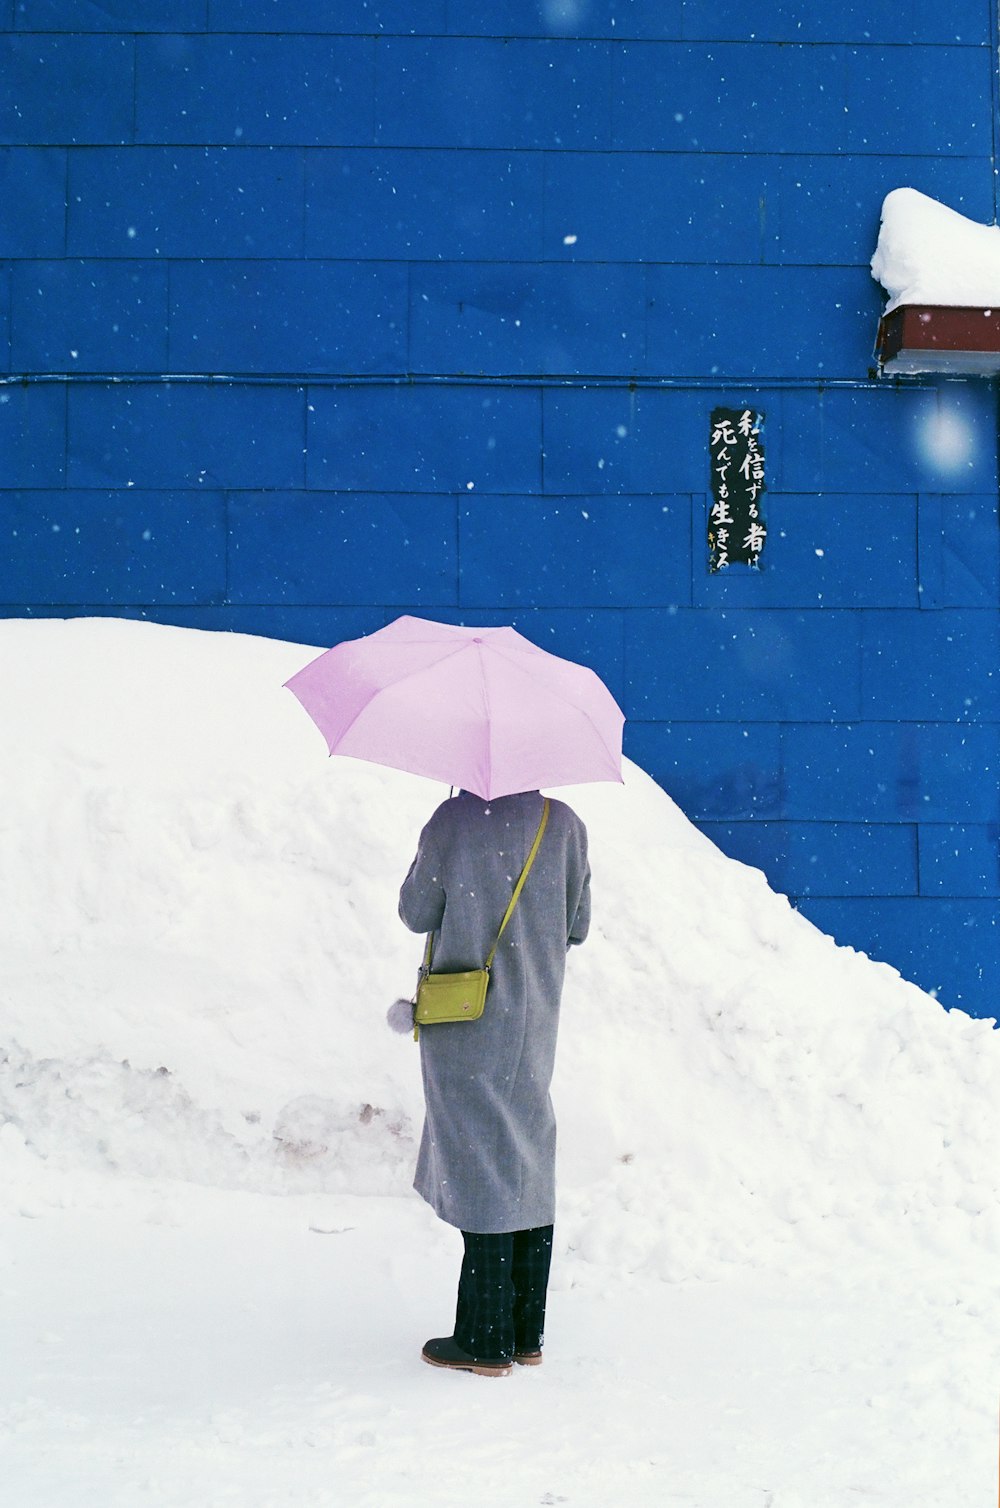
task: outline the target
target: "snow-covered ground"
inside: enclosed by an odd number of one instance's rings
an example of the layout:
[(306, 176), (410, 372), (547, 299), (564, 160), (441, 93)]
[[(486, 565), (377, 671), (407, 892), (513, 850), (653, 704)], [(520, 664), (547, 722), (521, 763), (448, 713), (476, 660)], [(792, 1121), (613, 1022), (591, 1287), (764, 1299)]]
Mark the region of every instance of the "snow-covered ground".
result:
[(421, 1341), (451, 1329), (460, 1240), (409, 1191), (421, 1110), (416, 1047), (385, 1028), (385, 1006), (412, 982), (420, 945), (396, 921), (395, 898), (424, 818), (445, 792), (429, 783), (327, 756), (321, 738), (281, 684), (313, 651), (286, 644), (107, 620), (0, 623), (0, 1006), (4, 1027), (0, 1067), (0, 1459), (4, 1502), (22, 1508), (386, 1508), (390, 1505), (648, 1505), (652, 1508), (960, 1508), (996, 1499), (1000, 1218), (1000, 1033), (932, 1001), (889, 968), (835, 945), (772, 893), (760, 873), (725, 859), (635, 767), (624, 785), (564, 791), (591, 828), (596, 928), (570, 961), (555, 1096), (560, 1126), (560, 1202), (545, 1365), (500, 1382), (439, 1373), (420, 1364)]

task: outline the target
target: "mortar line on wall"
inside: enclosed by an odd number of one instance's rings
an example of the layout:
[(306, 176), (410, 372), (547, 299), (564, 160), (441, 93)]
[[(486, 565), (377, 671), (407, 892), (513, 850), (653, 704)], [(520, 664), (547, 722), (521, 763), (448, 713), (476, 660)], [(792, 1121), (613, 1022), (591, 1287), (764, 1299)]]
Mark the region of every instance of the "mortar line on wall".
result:
[(223, 492), (224, 559), (224, 592), (222, 605), (230, 605), (231, 581), (231, 557), (232, 539), (230, 502), (231, 498), (231, 489), (225, 488)]
[(643, 348), (642, 353), (644, 366), (649, 362), (649, 346), (650, 310), (651, 306), (650, 287), (651, 267), (648, 262), (641, 263), (642, 279), (642, 326)]
[[(632, 37), (616, 33), (588, 33), (575, 32), (571, 35), (527, 34), (435, 31), (354, 31), (334, 32), (306, 27), (273, 29), (255, 24), (253, 30), (212, 28), (211, 36), (241, 38), (253, 35), (267, 37), (291, 35), (327, 39), (331, 37), (380, 40), (465, 41), (543, 43), (556, 46), (574, 46), (584, 43), (603, 43), (634, 47), (657, 48), (672, 45), (696, 47), (736, 46), (759, 49), (768, 47), (797, 48), (802, 51), (853, 48), (875, 51), (904, 51), (918, 45), (928, 50), (943, 51), (979, 51), (989, 46), (988, 42), (932, 41), (883, 41), (867, 39), (805, 40), (798, 38), (747, 38), (745, 34), (728, 37), (696, 38), (682, 36)], [(72, 29), (55, 31), (46, 31), (45, 35), (73, 35)]]
[(896, 821), (854, 815), (845, 817), (763, 817), (752, 814), (743, 816), (702, 816), (698, 818), (699, 822), (727, 825), (781, 826), (838, 827), (884, 828), (894, 831), (905, 828), (912, 829), (920, 824), (908, 819)]
[[(691, 157), (699, 160), (719, 158), (788, 160), (798, 158), (826, 160), (860, 159), (890, 159), (896, 161), (924, 160), (955, 163), (985, 161), (991, 159), (988, 151), (947, 153), (913, 150), (906, 151), (878, 150), (825, 151), (820, 149), (776, 150), (696, 147), (621, 147), (603, 148), (481, 144), (456, 146), (435, 143), (389, 142), (380, 140), (373, 143), (347, 143), (333, 147), (304, 142), (284, 142), (274, 146), (264, 142), (252, 142), (234, 149), (242, 153), (268, 154), (274, 151), (336, 152), (338, 156), (354, 153), (376, 151), (425, 156), (461, 153), (510, 157), (513, 152), (523, 156), (546, 156), (554, 154), (561, 159), (605, 156), (638, 158)], [(228, 142), (193, 143), (188, 140), (137, 144), (180, 151), (224, 153), (233, 149)], [(109, 142), (97, 146), (115, 146)]]
[(168, 372), (172, 364), (172, 322), (171, 318), (172, 302), (172, 259), (167, 258), (165, 262), (166, 284), (166, 317), (165, 321), (166, 339), (166, 365)]
[(624, 54), (628, 44), (628, 39), (615, 37), (609, 39), (606, 49), (608, 68), (608, 135), (609, 149), (614, 150), (616, 136), (616, 101), (615, 82), (616, 50), (619, 55)]
[(456, 605), (460, 608), (464, 607), (462, 584), (461, 532), (461, 513), (463, 502), (461, 493), (455, 493), (455, 521), (456, 585), (455, 589)]
[(913, 822), (912, 827), (914, 850), (913, 856), (914, 860), (914, 871), (916, 879), (916, 896), (924, 896), (920, 834), (920, 822)]
[(917, 610), (925, 610), (925, 588), (924, 575), (922, 565), (921, 538), (923, 505), (921, 499), (921, 492), (914, 493), (915, 515), (914, 536), (916, 557), (915, 559)]
[(309, 415), (311, 410), (310, 387), (309, 382), (304, 382), (301, 387), (302, 399), (302, 448), (301, 471), (301, 486), (304, 491), (308, 490), (309, 429)]
[(131, 141), (134, 146), (137, 140), (137, 83), (138, 61), (138, 38), (135, 34), (131, 37), (132, 59), (132, 108), (131, 131)]
[(546, 480), (547, 463), (546, 446), (546, 411), (545, 390), (539, 394), (539, 418), (540, 434), (539, 467), (540, 474), (539, 481), (541, 495), (545, 496), (547, 491)]
[(540, 230), (539, 261), (544, 262), (548, 228), (547, 215), (548, 206), (547, 202), (549, 153), (546, 151), (541, 154), (540, 215)]
[(377, 35), (372, 37), (372, 93), (370, 131), (370, 138), (373, 147), (378, 144), (378, 69), (379, 51), (378, 46), (379, 38)]
[(629, 608), (625, 607), (619, 610), (620, 630), (621, 676), (620, 682), (622, 703), (626, 700), (629, 683), (626, 667), (627, 644), (628, 640), (627, 628)]
[(70, 172), (69, 151), (68, 147), (62, 147), (63, 159), (63, 219), (62, 242), (62, 258), (68, 257), (68, 241), (70, 206), (70, 189), (69, 180)]
[[(630, 698), (629, 693), (630, 684), (629, 667), (628, 636), (627, 629), (629, 608), (625, 607), (620, 611), (622, 636), (621, 640), (621, 685), (622, 691), (621, 706), (623, 713)], [(628, 736), (629, 725), (634, 721), (626, 711), (623, 729), (623, 753), (624, 743)]]
[(68, 489), (70, 485), (69, 476), (69, 431), (70, 427), (69, 416), (69, 388), (67, 384), (64, 394), (64, 411), (63, 416), (64, 434), (63, 457), (63, 487)]
[(307, 231), (308, 209), (307, 174), (307, 151), (306, 147), (299, 147), (300, 167), (300, 204), (301, 208), (300, 221), (300, 257), (302, 261), (311, 260), (307, 255)]

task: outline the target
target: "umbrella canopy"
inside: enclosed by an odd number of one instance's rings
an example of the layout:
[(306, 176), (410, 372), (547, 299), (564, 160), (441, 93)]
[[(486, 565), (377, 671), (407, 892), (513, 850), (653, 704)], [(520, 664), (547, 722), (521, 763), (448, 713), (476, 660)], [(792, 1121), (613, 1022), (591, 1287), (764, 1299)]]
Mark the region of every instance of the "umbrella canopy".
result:
[(541, 787), (602, 781), (620, 781), (623, 715), (607, 688), (592, 670), (546, 652), (510, 627), (462, 627), (404, 616), (372, 634), (334, 646), (297, 672), (286, 684), (324, 734), (331, 754), (347, 755), (424, 776), (474, 792), (485, 799)]

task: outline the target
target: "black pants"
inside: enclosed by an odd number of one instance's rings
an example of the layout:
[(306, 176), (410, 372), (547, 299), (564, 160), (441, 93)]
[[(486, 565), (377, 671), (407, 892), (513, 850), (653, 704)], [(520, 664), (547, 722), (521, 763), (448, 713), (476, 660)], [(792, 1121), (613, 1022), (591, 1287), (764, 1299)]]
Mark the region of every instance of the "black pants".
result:
[(480, 1359), (509, 1359), (516, 1353), (540, 1351), (543, 1341), (546, 1298), (552, 1251), (553, 1227), (549, 1226), (501, 1234), (462, 1233), (465, 1249), (459, 1284), (454, 1339), (461, 1348)]

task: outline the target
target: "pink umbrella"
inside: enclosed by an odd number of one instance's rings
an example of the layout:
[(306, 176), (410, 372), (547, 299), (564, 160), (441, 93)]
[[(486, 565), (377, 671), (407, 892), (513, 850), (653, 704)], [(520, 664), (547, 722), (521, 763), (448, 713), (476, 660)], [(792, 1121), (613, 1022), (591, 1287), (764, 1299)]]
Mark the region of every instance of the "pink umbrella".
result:
[(474, 792), (485, 799), (545, 786), (621, 780), (623, 713), (594, 671), (542, 650), (510, 627), (459, 627), (404, 615), (373, 634), (334, 646), (301, 669), (286, 683), (324, 734), (331, 754), (347, 755), (421, 775)]

